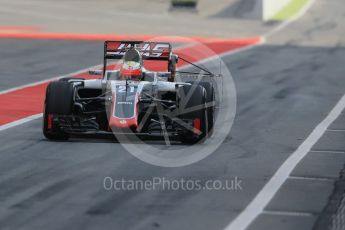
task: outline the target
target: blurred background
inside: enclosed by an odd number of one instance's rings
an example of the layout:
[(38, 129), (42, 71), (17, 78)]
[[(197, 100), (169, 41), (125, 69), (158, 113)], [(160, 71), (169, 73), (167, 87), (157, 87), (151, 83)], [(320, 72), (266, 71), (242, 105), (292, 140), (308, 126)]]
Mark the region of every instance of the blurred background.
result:
[[(343, 112), (345, 46), (345, 14), (342, 0), (125, 0), (0, 0), (0, 229), (206, 229), (249, 230), (270, 229), (344, 229), (344, 210), (345, 116)], [(219, 57), (233, 77), (237, 95), (237, 110), (232, 130), (215, 152), (203, 160), (188, 166), (167, 168), (147, 164), (129, 154), (121, 145), (111, 140), (75, 138), (67, 142), (49, 142), (43, 137), (41, 129), (41, 116), (47, 82), (60, 77), (90, 77), (86, 71), (91, 68), (99, 68), (103, 60), (103, 40), (146, 39), (162, 36), (172, 43), (175, 51), (189, 53), (190, 39), (201, 43), (213, 51), (213, 55), (196, 57), (196, 61), (209, 62), (209, 58)], [(240, 190), (166, 190), (161, 187), (151, 190), (106, 190), (103, 184), (105, 177), (130, 180), (151, 180), (156, 177), (173, 180), (188, 179), (204, 184), (209, 180), (225, 181), (237, 178), (242, 181)], [(319, 137), (300, 159), (295, 154), (298, 147), (309, 141), (310, 135), (316, 127), (324, 127), (323, 132), (316, 130)], [(292, 155), (291, 172), (287, 172), (262, 194), (262, 189), (271, 182), (280, 168)], [(331, 113), (330, 126), (319, 125), (339, 101), (336, 113)], [(255, 208), (247, 209), (253, 201), (257, 201)]]

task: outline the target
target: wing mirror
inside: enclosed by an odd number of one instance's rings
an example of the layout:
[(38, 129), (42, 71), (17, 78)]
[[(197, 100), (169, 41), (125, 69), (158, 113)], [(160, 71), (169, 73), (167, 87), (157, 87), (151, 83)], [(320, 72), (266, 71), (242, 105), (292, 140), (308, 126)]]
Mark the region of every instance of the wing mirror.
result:
[(102, 75), (102, 70), (90, 70), (88, 71), (89, 75)]

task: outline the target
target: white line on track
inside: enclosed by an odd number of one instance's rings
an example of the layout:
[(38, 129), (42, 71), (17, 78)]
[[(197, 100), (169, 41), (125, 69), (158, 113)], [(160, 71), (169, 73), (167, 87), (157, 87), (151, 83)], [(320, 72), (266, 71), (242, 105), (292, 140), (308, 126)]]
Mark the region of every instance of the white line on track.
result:
[(312, 150), (309, 152), (314, 153), (312, 152), (317, 153), (322, 153), (333, 154), (331, 153), (336, 154), (345, 154), (345, 152), (344, 151), (340, 151), (326, 150)]
[(32, 83), (27, 84), (16, 87), (11, 88), (6, 90), (0, 91), (0, 95), (12, 92), (13, 91), (19, 90), (22, 89), (29, 87), (35, 86), (40, 84), (49, 82), (55, 80), (57, 80), (61, 78), (68, 77), (72, 77), (76, 75), (84, 73), (91, 69), (96, 68), (100, 68), (104, 65), (97, 65), (82, 69), (75, 72), (64, 75), (59, 76), (47, 79), (40, 81), (39, 81)]
[(345, 132), (345, 129), (329, 129), (326, 131), (333, 132)]
[[(327, 129), (339, 116), (345, 107), (345, 94), (322, 122), (315, 127), (315, 128), (305, 141), (300, 145), (296, 151), (291, 154), (287, 160), (283, 163), (264, 187), (260, 191), (248, 205), (229, 225), (225, 227), (225, 230), (246, 230), (250, 225), (259, 215), (263, 213), (265, 208), (286, 180), (288, 179), (290, 174), (300, 161), (306, 156), (313, 146), (327, 130)], [(297, 15), (283, 23), (263, 36), (266, 39), (280, 31), (303, 16), (315, 2), (315, 0), (310, 0), (307, 4)]]
[(310, 216), (314, 216), (314, 214), (313, 213), (305, 212), (297, 212), (281, 211), (274, 211), (266, 210), (268, 211), (264, 211), (263, 214), (271, 215), (275, 215), (290, 216), (304, 216), (308, 217)]
[(298, 147), (296, 151), (292, 153), (289, 157), (280, 167), (268, 182), (261, 190), (245, 209), (245, 210), (238, 215), (225, 229), (228, 230), (244, 230), (263, 212), (265, 208), (277, 192), (284, 182), (288, 179), (290, 174), (296, 166), (307, 154), (311, 149), (313, 145), (317, 142), (326, 131), (329, 126), (334, 122), (345, 108), (345, 95), (344, 95), (323, 121), (315, 127), (315, 128), (312, 132), (302, 144)]
[(3, 131), (10, 128), (20, 125), (25, 123), (39, 118), (42, 117), (42, 113), (38, 114), (36, 114), (28, 117), (22, 118), (24, 119), (17, 120), (13, 122), (5, 124), (0, 126), (0, 131)]
[(288, 179), (297, 180), (307, 180), (322, 181), (334, 181), (336, 178), (319, 177), (314, 177), (298, 176), (289, 176)]

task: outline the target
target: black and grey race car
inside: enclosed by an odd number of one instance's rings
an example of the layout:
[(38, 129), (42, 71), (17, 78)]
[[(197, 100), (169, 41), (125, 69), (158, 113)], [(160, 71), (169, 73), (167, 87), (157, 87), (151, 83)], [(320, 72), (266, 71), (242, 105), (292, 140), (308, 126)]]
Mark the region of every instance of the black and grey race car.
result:
[[(129, 135), (175, 139), (188, 144), (199, 142), (210, 136), (215, 120), (215, 108), (216, 102), (215, 85), (212, 80), (203, 80), (206, 75), (210, 79), (217, 76), (210, 72), (192, 63), (191, 64), (203, 70), (198, 73), (176, 71), (176, 65), (179, 59), (186, 60), (172, 53), (171, 44), (160, 42), (126, 41), (106, 41), (104, 47), (104, 65), (103, 70), (93, 70), (88, 73), (103, 76), (98, 79), (87, 80), (78, 78), (65, 78), (52, 82), (47, 86), (44, 111), (43, 126), (43, 132), (46, 138), (53, 140), (67, 140), (71, 135), (90, 134), (110, 134)], [(161, 72), (148, 71), (144, 67), (144, 60), (167, 61), (167, 71)], [(189, 76), (195, 74), (192, 81), (182, 81), (182, 76)], [(109, 60), (117, 60), (121, 62), (113, 64), (113, 68), (107, 68)]]

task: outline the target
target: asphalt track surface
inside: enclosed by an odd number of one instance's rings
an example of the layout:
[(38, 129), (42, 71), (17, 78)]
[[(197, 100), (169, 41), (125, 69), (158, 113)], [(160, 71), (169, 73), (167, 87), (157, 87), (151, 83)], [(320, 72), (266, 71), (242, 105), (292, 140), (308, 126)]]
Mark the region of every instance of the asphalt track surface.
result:
[[(224, 229), (250, 202), (285, 160), (307, 137), (314, 128), (329, 112), (344, 93), (344, 65), (345, 59), (344, 40), (338, 35), (344, 30), (341, 1), (316, 1), (306, 15), (269, 40), (267, 44), (234, 55), (222, 57), (234, 77), (237, 90), (237, 113), (232, 131), (217, 151), (202, 161), (189, 166), (177, 168), (167, 168), (152, 166), (138, 160), (112, 140), (94, 139), (73, 139), (68, 142), (49, 142), (42, 136), (40, 119), (0, 132), (0, 204), (0, 229), (194, 229)], [(344, 132), (327, 131), (309, 154), (301, 161), (261, 215), (250, 225), (249, 229), (304, 229), (312, 229), (318, 215), (326, 205), (332, 192), (334, 182), (343, 166), (345, 158)], [(0, 63), (2, 71), (8, 73), (2, 79), (2, 89), (18, 86), (18, 82), (27, 83), (59, 75), (100, 63), (103, 44), (97, 42), (0, 40), (1, 54), (7, 55)], [(108, 176), (117, 179), (149, 180), (155, 177), (164, 177), (171, 180), (185, 178), (204, 181), (212, 179), (222, 180), (237, 177), (241, 179), (243, 189), (238, 191), (170, 191), (157, 189), (153, 191), (106, 191), (103, 187), (103, 179)], [(330, 128), (334, 129), (344, 129), (344, 119), (343, 114)], [(24, 51), (26, 55), (17, 56)]]

